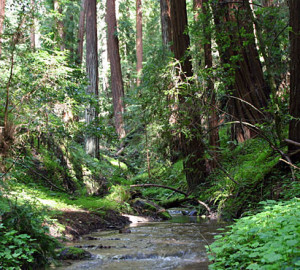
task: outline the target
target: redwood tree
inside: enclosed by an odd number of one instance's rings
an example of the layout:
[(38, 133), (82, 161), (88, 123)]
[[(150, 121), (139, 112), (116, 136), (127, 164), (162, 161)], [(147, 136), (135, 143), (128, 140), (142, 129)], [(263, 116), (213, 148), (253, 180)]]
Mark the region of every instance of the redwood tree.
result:
[(0, 57), (2, 53), (2, 42), (3, 28), (3, 24), (5, 16), (5, 0), (0, 0)]
[(300, 149), (299, 145), (300, 141), (300, 78), (299, 74), (300, 68), (300, 0), (289, 0), (290, 15), (290, 25), (291, 29), (290, 36), (291, 51), (290, 54), (291, 58), (290, 69), (290, 114), (292, 118), (289, 125), (289, 139), (297, 143), (298, 144), (289, 144), (289, 150), (290, 154), (297, 152), (292, 157), (292, 161), (296, 162), (300, 162)]
[[(208, 96), (207, 99), (210, 104), (209, 109), (208, 125), (209, 131), (209, 145), (212, 151), (211, 155), (212, 159), (209, 163), (209, 170), (216, 168), (218, 156), (218, 149), (220, 145), (219, 141), (218, 118), (217, 106), (216, 99), (216, 95), (212, 78), (213, 77), (209, 74), (206, 79), (206, 92)], [(205, 15), (204, 20), (202, 20), (203, 25), (202, 25), (204, 37), (203, 43), (204, 53), (204, 61), (205, 69), (208, 70), (207, 74), (211, 69), (213, 64), (212, 57), (212, 47), (211, 43), (212, 41), (210, 27), (210, 20), (208, 14), (208, 0), (194, 0), (193, 5), (196, 12), (196, 21), (199, 17), (198, 11), (199, 13), (202, 9), (202, 13)]]
[(118, 38), (116, 34), (117, 26), (115, 4), (115, 0), (107, 0), (107, 18), (106, 16), (108, 32), (107, 39), (109, 40), (107, 41), (108, 45), (108, 53), (110, 62), (111, 78), (111, 85), (113, 98), (114, 112), (115, 125), (116, 131), (120, 139), (125, 137), (125, 133), (123, 117), (124, 109), (123, 101), (124, 95), (124, 90), (122, 76), (120, 59), (119, 46), (119, 42)]
[[(263, 111), (267, 106), (270, 92), (269, 88), (264, 78), (262, 67), (259, 57), (255, 41), (254, 34), (251, 9), (249, 4), (249, 0), (243, 1), (236, 0), (228, 2), (224, 0), (219, 0), (213, 7), (214, 16), (217, 32), (217, 41), (222, 62), (226, 65), (230, 64), (231, 69), (225, 69), (227, 73), (227, 88), (232, 90), (228, 92), (228, 105), (229, 113), (233, 121), (241, 123), (232, 125), (232, 139), (236, 139), (241, 142), (254, 136), (257, 134), (253, 129), (249, 129), (247, 124), (242, 123), (256, 124), (266, 121), (266, 115)], [(228, 38), (223, 38), (225, 34)]]
[(35, 42), (35, 0), (31, 0), (32, 17), (32, 22), (31, 22), (32, 24), (30, 28), (30, 35), (31, 49), (34, 50), (35, 50), (36, 45)]
[(62, 18), (63, 13), (62, 6), (62, 2), (61, 4), (59, 0), (54, 0), (53, 2), (54, 8), (54, 12), (55, 10), (58, 14), (58, 18), (56, 19), (57, 29), (57, 34), (56, 39), (58, 43), (60, 49), (62, 52), (65, 48), (65, 37), (64, 24)]
[(78, 34), (78, 39), (77, 56), (77, 62), (78, 64), (82, 63), (83, 53), (83, 43), (84, 39), (85, 25), (86, 10), (85, 4), (86, 0), (81, 0), (81, 8), (79, 21)]
[(171, 43), (172, 39), (171, 34), (170, 7), (170, 0), (160, 0), (160, 10), (161, 23), (162, 37), (163, 45), (167, 47)]
[(136, 67), (137, 71), (137, 84), (139, 87), (140, 83), (140, 78), (142, 69), (143, 53), (143, 44), (142, 37), (143, 39), (142, 24), (142, 0), (136, 0), (136, 45), (136, 49), (137, 65)]
[[(89, 0), (86, 4), (86, 40), (86, 70), (89, 81), (89, 85), (87, 89), (87, 94), (91, 95), (94, 98), (98, 99), (98, 57), (97, 34), (97, 23), (96, 0)], [(94, 136), (87, 135), (85, 142), (86, 152), (91, 155), (98, 158), (99, 156), (99, 143), (98, 139)], [(92, 122), (97, 118), (97, 114), (98, 108), (91, 104), (86, 110), (85, 115), (87, 125)]]
[(202, 134), (201, 119), (199, 109), (200, 108), (198, 100), (191, 87), (186, 80), (186, 77), (190, 77), (193, 75), (191, 61), (190, 57), (187, 53), (190, 43), (189, 37), (186, 31), (188, 23), (187, 19), (186, 4), (186, 0), (177, 0), (175, 1), (170, 1), (170, 6), (172, 42), (172, 50), (176, 59), (181, 60), (181, 67), (184, 74), (180, 74), (181, 80), (187, 82), (186, 89), (180, 89), (179, 96), (179, 104), (177, 117), (179, 126), (183, 129), (185, 129), (185, 132), (180, 132), (179, 137), (179, 149), (184, 160), (184, 168), (189, 189), (191, 191), (198, 185), (204, 181), (205, 173), (206, 170), (204, 156), (204, 145), (202, 139)]

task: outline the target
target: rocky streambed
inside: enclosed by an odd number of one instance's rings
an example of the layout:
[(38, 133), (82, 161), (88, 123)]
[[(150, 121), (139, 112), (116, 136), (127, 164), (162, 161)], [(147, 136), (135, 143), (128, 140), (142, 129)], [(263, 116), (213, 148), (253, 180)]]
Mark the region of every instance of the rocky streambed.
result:
[(92, 255), (89, 259), (77, 261), (64, 261), (64, 265), (55, 269), (104, 269), (115, 270), (162, 269), (179, 269), (183, 270), (202, 269), (208, 269), (208, 261), (205, 246), (213, 241), (213, 237), (218, 233), (218, 228), (225, 226), (225, 224), (215, 220), (204, 219), (194, 216), (183, 215), (181, 210), (171, 210), (172, 219), (167, 221), (157, 222), (151, 222), (146, 219), (128, 216), (133, 222), (127, 227), (119, 231), (114, 230), (95, 232), (84, 236), (79, 240), (75, 242), (69, 243), (69, 246), (81, 247)]

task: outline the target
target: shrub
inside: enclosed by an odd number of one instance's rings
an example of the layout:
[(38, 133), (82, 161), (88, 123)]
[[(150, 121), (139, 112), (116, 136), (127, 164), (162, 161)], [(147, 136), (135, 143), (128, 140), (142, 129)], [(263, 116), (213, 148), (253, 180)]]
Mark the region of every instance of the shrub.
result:
[[(0, 234), (2, 236), (0, 243), (1, 243), (0, 256), (3, 260), (0, 260), (0, 265), (4, 263), (10, 267), (14, 267), (17, 265), (23, 268), (43, 266), (48, 263), (49, 257), (55, 256), (54, 250), (58, 244), (57, 240), (56, 240), (48, 234), (49, 230), (47, 226), (44, 225), (45, 220), (42, 213), (37, 211), (32, 203), (19, 204), (16, 202), (10, 203), (10, 210), (2, 214), (2, 226)], [(19, 268), (11, 268), (15, 270)]]
[(35, 240), (30, 237), (29, 235), (25, 234), (21, 234), (14, 230), (9, 230), (2, 224), (0, 224), (0, 269), (13, 270), (21, 269), (21, 266), (28, 264), (33, 263), (34, 259), (34, 254), (37, 250), (34, 248), (33, 243)]
[(276, 203), (275, 201), (270, 201), (262, 202), (264, 208), (262, 212), (252, 216), (242, 218), (233, 225), (228, 227), (231, 229), (223, 235), (216, 236), (216, 240), (209, 248), (211, 252), (209, 257), (213, 262), (209, 269), (261, 269), (273, 270), (282, 269), (298, 269), (300, 266), (300, 226), (299, 222), (300, 218), (300, 199), (294, 199), (289, 201)]

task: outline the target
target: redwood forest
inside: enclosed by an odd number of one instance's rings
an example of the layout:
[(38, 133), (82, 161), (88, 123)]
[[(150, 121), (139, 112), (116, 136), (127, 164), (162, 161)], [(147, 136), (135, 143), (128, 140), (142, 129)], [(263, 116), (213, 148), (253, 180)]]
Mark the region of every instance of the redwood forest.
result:
[(253, 269), (300, 269), (300, 0), (10, 0), (0, 0), (0, 270), (25, 269), (182, 269)]

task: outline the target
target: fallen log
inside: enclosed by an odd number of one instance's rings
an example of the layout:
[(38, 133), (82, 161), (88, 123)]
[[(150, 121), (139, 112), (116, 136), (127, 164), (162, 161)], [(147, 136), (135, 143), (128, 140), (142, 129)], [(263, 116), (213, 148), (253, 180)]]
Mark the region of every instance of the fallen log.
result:
[(146, 187), (144, 188), (151, 187), (157, 187), (171, 190), (184, 195), (187, 197), (189, 196), (189, 194), (177, 189), (170, 187), (162, 185), (156, 184), (137, 184), (135, 185), (130, 185), (130, 188), (137, 187)]
[[(184, 195), (186, 198), (189, 197), (190, 194), (174, 188), (162, 185), (156, 184), (137, 184), (135, 185), (130, 185), (130, 188), (139, 187), (147, 188), (148, 187), (157, 187), (171, 190)], [(191, 198), (191, 200), (195, 201), (199, 204), (200, 204), (206, 208), (209, 213), (210, 216), (214, 215), (213, 214), (211, 210), (208, 205), (201, 201), (194, 198)]]

